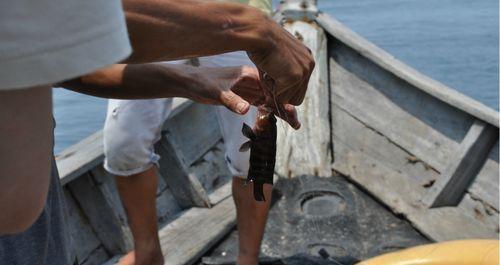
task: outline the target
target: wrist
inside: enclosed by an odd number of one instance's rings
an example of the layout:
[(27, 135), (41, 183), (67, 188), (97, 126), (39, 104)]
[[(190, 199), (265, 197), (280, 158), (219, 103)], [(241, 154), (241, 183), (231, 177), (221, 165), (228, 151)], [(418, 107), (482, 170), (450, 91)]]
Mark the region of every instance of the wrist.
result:
[(256, 13), (254, 18), (253, 23), (255, 23), (255, 30), (257, 38), (256, 39), (254, 45), (249, 47), (248, 52), (267, 51), (273, 49), (276, 45), (276, 29), (281, 29), (274, 20), (272, 20), (269, 16), (262, 12), (253, 8), (251, 9)]
[(277, 25), (267, 14), (253, 7), (239, 4), (232, 4), (232, 9), (224, 9), (230, 13), (224, 16), (227, 21), (226, 27), (226, 32), (230, 34), (229, 39), (236, 40), (232, 43), (239, 44), (236, 50), (242, 50), (248, 52), (256, 52), (269, 49), (270, 46), (273, 46), (273, 42)]

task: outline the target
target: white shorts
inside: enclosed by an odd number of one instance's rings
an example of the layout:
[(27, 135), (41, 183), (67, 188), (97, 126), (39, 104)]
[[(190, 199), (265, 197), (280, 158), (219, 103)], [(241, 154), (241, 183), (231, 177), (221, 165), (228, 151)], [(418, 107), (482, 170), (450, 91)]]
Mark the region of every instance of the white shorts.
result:
[[(161, 128), (171, 112), (172, 104), (172, 99), (124, 100), (109, 99), (108, 108), (104, 129), (104, 151), (105, 157), (104, 168), (112, 174), (120, 176), (128, 176), (142, 172), (157, 164), (160, 157), (155, 153), (154, 146), (161, 137)], [(239, 115), (232, 112), (224, 106), (214, 106), (218, 118), (221, 131), (226, 147), (226, 162), (233, 176), (246, 177), (249, 166), (249, 152), (239, 152), (239, 147), (248, 140), (241, 132), (243, 122), (253, 126), (258, 110), (252, 106), (246, 115)], [(211, 67), (221, 67), (247, 65), (254, 66), (244, 52), (234, 52), (221, 55), (199, 58), (200, 66)]]

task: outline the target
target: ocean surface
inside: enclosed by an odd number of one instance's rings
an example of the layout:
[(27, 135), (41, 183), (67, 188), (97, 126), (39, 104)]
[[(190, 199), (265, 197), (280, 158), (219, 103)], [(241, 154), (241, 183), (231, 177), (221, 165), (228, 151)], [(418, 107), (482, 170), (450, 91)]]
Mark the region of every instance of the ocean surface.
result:
[[(326, 0), (318, 0), (320, 9), (329, 14), (404, 62), (437, 80), (477, 100), (494, 109), (499, 110), (499, 4), (498, 0)], [(55, 118), (57, 122), (55, 141), (55, 152), (57, 153), (102, 128), (106, 111), (106, 100), (83, 95), (62, 89), (54, 89)]]

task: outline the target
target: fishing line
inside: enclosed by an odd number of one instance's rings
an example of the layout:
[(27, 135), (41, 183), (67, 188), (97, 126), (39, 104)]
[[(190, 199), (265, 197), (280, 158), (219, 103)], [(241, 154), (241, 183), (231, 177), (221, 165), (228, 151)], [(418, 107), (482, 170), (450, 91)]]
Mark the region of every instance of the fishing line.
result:
[[(283, 117), (288, 121), (289, 119), (285, 106), (283, 106), (283, 114), (281, 113), (279, 105), (277, 101), (276, 90), (274, 84), (275, 84), (271, 79), (272, 85), (272, 86), (269, 91), (274, 102), (275, 107), (278, 113), (278, 116)], [(321, 230), (320, 220), (317, 220), (316, 217), (312, 216), (312, 228), (314, 232), (318, 235), (322, 235)], [(289, 139), (288, 138), (288, 131), (286, 126), (282, 118), (280, 122), (283, 131), (284, 133), (285, 141), (283, 142), (287, 143)], [(299, 175), (298, 179), (301, 187), (304, 187), (304, 183)], [(312, 192), (312, 196), (315, 197), (321, 192), (314, 190)], [(263, 76), (264, 80), (269, 80), (268, 76), (265, 72)], [(336, 264), (338, 264), (343, 265), (337, 261), (333, 259), (332, 261)]]
[[(279, 105), (277, 101), (276, 91), (275, 84), (274, 80), (267, 75), (267, 73), (264, 73), (263, 76), (264, 80), (265, 80), (269, 81), (265, 83), (271, 83), (271, 87), (269, 87), (268, 91), (271, 95), (272, 98), (279, 117), (283, 117), (288, 121), (289, 119), (287, 114), (284, 106), (284, 117), (282, 114), (280, 110)], [(286, 126), (284, 123), (283, 118), (281, 118), (280, 124), (285, 135), (285, 138), (288, 138), (287, 129), (286, 131)], [(265, 85), (268, 86), (270, 85)]]

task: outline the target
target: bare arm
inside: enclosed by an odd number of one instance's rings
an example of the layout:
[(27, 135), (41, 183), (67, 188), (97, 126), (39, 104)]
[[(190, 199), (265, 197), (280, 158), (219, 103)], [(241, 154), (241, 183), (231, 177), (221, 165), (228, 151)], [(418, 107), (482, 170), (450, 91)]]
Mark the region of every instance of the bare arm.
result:
[[(139, 99), (173, 97), (185, 97), (201, 103), (223, 105), (236, 113), (243, 114), (247, 112), (250, 104), (257, 105), (263, 103), (265, 99), (262, 91), (260, 78), (257, 69), (248, 66), (216, 68), (193, 67), (186, 65), (177, 65), (161, 63), (152, 63), (148, 64), (135, 64), (129, 65), (119, 64), (108, 67), (77, 79), (65, 82), (58, 85), (75, 91), (99, 97), (129, 99)], [(284, 114), (291, 126), (298, 129), (300, 125), (294, 108), (290, 105), (278, 112)]]
[(193, 0), (123, 0), (129, 34), (134, 52), (128, 61), (133, 63), (175, 59), (211, 55), (233, 51), (246, 51), (259, 70), (268, 74), (275, 82), (276, 93), (280, 102), (297, 105), (301, 103), (305, 94), (310, 75), (314, 67), (314, 61), (309, 51), (302, 43), (257, 9), (243, 5), (213, 1)]
[[(142, 99), (176, 97), (188, 98), (204, 104), (218, 104), (224, 105), (236, 113), (243, 114), (247, 112), (251, 103), (260, 100), (263, 94), (260, 89), (259, 75), (257, 69), (245, 66), (220, 68), (202, 68), (185, 65), (177, 65), (161, 63), (152, 63), (148, 64), (134, 64), (130, 65), (118, 64), (105, 68), (77, 79), (65, 82), (59, 85), (74, 91), (105, 98), (136, 99)], [(235, 91), (241, 95), (236, 94)]]
[(53, 134), (52, 109), (52, 95), (50, 87), (38, 87), (29, 89), (0, 91), (0, 140), (0, 189), (0, 234), (10, 234), (23, 231), (33, 224), (40, 214), (45, 204), (50, 181)]

